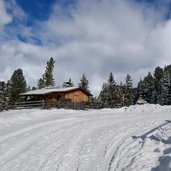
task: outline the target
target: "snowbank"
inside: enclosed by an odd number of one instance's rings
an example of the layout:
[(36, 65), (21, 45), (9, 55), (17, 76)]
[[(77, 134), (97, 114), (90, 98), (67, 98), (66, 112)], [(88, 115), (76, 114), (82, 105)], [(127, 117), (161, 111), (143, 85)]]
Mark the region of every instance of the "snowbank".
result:
[(147, 104), (149, 103), (142, 105), (138, 105), (138, 104), (127, 107), (117, 108), (112, 109), (108, 108), (101, 109), (101, 111), (106, 113), (107, 112), (120, 113), (124, 112), (125, 113), (135, 112), (136, 113), (155, 112), (155, 113), (158, 112), (171, 112), (171, 106), (167, 105), (169, 106), (162, 106), (158, 104), (154, 105), (156, 104)]
[(139, 112), (137, 113), (142, 112), (140, 113), (149, 112), (147, 113), (152, 112), (171, 112), (171, 106), (163, 106), (156, 104), (157, 105), (153, 104), (145, 104), (143, 105), (133, 105), (129, 107), (127, 107), (125, 108), (125, 112)]

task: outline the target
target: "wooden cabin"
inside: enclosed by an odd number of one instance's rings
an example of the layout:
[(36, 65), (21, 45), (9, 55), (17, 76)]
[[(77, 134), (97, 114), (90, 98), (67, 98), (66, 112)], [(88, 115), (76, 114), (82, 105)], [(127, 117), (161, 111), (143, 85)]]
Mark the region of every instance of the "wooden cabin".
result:
[(90, 98), (92, 95), (91, 93), (80, 88), (76, 87), (46, 87), (48, 88), (38, 89), (34, 90), (23, 93), (20, 95), (24, 97), (25, 101), (35, 101), (42, 100), (45, 106), (47, 105), (50, 107), (59, 107), (63, 105), (63, 107), (67, 107), (65, 105), (73, 104), (77, 104), (83, 102), (89, 102)]

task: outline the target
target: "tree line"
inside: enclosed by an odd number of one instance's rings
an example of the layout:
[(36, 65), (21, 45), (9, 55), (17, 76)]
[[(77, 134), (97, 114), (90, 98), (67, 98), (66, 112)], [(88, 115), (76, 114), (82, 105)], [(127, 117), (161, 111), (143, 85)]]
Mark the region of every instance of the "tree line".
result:
[(132, 105), (136, 103), (139, 97), (141, 97), (149, 103), (154, 104), (167, 105), (171, 105), (171, 65), (168, 65), (163, 68), (159, 67), (156, 67), (154, 72), (152, 75), (150, 72), (144, 77), (145, 78), (140, 80), (137, 86), (138, 87), (133, 87), (133, 80), (132, 78), (128, 73), (125, 79), (125, 83), (120, 83), (119, 85), (115, 82), (114, 77), (112, 73), (110, 73), (109, 77), (106, 83), (103, 84), (100, 94), (96, 100), (96, 101), (100, 102), (103, 106), (104, 107), (111, 107), (111, 108), (115, 107), (124, 106), (128, 106)]
[[(20, 69), (15, 70), (10, 78), (7, 82), (1, 81), (0, 82), (0, 110), (4, 109), (8, 106), (10, 105), (14, 105), (17, 101), (18, 102), (22, 101), (20, 94), (32, 90), (39, 89), (51, 86), (55, 86), (55, 81), (53, 71), (54, 73), (54, 66), (55, 62), (53, 58), (51, 57), (47, 62), (46, 66), (45, 71), (42, 75), (42, 77), (38, 80), (37, 84), (38, 85), (31, 88), (27, 83), (25, 77), (23, 73), (23, 70), (19, 68)], [(83, 90), (89, 91), (88, 82), (88, 81), (84, 73), (80, 79), (80, 83), (78, 85), (79, 87), (85, 89)], [(66, 83), (66, 86), (69, 87), (73, 87), (74, 85), (70, 77), (69, 79)]]
[[(159, 67), (156, 68), (153, 74), (149, 72), (147, 76), (140, 80), (137, 87), (133, 87), (133, 80), (131, 75), (127, 74), (124, 83), (117, 84), (115, 80), (112, 72), (110, 73), (108, 78), (106, 82), (102, 86), (99, 96), (91, 99), (93, 103), (100, 103), (102, 107), (108, 107), (112, 108), (124, 106), (129, 106), (135, 104), (139, 97), (141, 97), (149, 103), (155, 104), (166, 105), (171, 105), (171, 64), (163, 68)], [(47, 62), (46, 66), (45, 71), (40, 79), (38, 79), (37, 86), (31, 88), (31, 87), (27, 85), (25, 77), (21, 68), (15, 70), (9, 80), (6, 82), (0, 81), (0, 109), (4, 109), (7, 105), (13, 105), (17, 102), (22, 100), (20, 94), (26, 92), (30, 90), (40, 89), (49, 86), (55, 86), (55, 81), (53, 73), (54, 71), (54, 66), (55, 62), (52, 56)], [(78, 83), (78, 87), (90, 92), (89, 87), (89, 82), (85, 74), (83, 74), (80, 79), (80, 82)], [(70, 87), (74, 86), (74, 85), (70, 77), (66, 83), (65, 81), (65, 86)]]

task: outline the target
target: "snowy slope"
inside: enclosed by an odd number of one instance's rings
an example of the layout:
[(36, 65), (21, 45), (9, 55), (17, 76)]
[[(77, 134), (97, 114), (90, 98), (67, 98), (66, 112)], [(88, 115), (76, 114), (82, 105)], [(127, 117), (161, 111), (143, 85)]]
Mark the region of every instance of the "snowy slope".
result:
[(0, 170), (7, 171), (40, 171), (44, 170), (48, 171), (142, 171), (170, 171), (171, 155), (171, 106), (163, 106), (146, 104), (142, 106), (132, 106), (128, 108), (114, 109), (91, 110), (87, 111), (61, 110), (54, 109), (50, 110), (33, 109), (31, 110), (17, 110), (0, 113)]

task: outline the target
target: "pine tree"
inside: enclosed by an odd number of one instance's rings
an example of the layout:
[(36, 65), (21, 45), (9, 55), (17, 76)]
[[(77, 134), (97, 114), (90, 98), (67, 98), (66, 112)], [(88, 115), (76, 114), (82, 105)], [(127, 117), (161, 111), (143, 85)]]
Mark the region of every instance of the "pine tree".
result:
[(68, 83), (69, 87), (73, 87), (74, 85), (71, 79), (72, 78), (69, 78)]
[(171, 105), (171, 73), (167, 70), (165, 70), (163, 76), (161, 83), (162, 83), (161, 86), (161, 93), (159, 101), (158, 99), (159, 103), (159, 104), (164, 105)]
[(20, 100), (20, 93), (22, 93), (26, 92), (27, 85), (26, 82), (25, 77), (24, 77), (22, 69), (19, 69), (15, 70), (10, 79), (9, 88), (9, 98), (10, 104), (16, 104), (14, 103)]
[(39, 79), (37, 84), (39, 89), (42, 88), (49, 86), (53, 86), (55, 85), (55, 81), (53, 75), (54, 66), (55, 62), (53, 58), (51, 57), (47, 63), (46, 69), (44, 75), (43, 73), (42, 78)]
[(152, 97), (151, 102), (155, 104), (158, 103), (159, 103), (162, 89), (162, 85), (160, 84), (162, 84), (163, 70), (162, 68), (158, 67), (155, 69), (153, 76), (154, 74), (154, 91), (152, 93)]
[(151, 73), (149, 72), (147, 76), (142, 80), (140, 80), (139, 84), (138, 82), (137, 93), (138, 97), (140, 97), (140, 96), (149, 103), (150, 103), (154, 100), (154, 96), (153, 98), (154, 94), (153, 91), (155, 90), (154, 87), (154, 79)]
[(0, 111), (4, 110), (5, 106), (5, 82), (4, 81), (0, 81)]
[(124, 86), (122, 82), (120, 82), (119, 88), (119, 92), (120, 102), (121, 106), (124, 106), (125, 104), (125, 91), (126, 93), (125, 83)]
[(89, 91), (89, 82), (86, 76), (85, 77), (84, 73), (80, 79), (80, 83), (78, 84), (79, 88), (81, 88), (87, 91)]
[(55, 62), (53, 58), (51, 57), (49, 61), (48, 60), (47, 64), (44, 76), (45, 84), (45, 86), (54, 86), (55, 84), (55, 82), (53, 76), (53, 71)]
[(128, 73), (125, 79), (125, 83), (124, 88), (125, 90), (124, 95), (124, 100), (125, 98), (124, 103), (126, 106), (129, 106), (133, 104), (133, 82), (132, 78)]
[(119, 95), (118, 86), (117, 86), (113, 76), (113, 75), (112, 71), (109, 76), (107, 84), (108, 84), (108, 104), (111, 108), (116, 107), (119, 101)]
[(103, 107), (107, 107), (112, 108), (117, 107), (121, 105), (120, 90), (120, 86), (117, 85), (115, 81), (112, 73), (110, 73), (107, 83), (104, 83), (102, 87), (102, 89), (99, 95), (98, 100), (99, 102), (100, 100), (100, 104), (101, 102)]
[(98, 103), (99, 101), (102, 105), (102, 107), (108, 107), (108, 98), (109, 94), (108, 89), (108, 84), (106, 83), (104, 83), (102, 87), (102, 89), (100, 93), (98, 99)]
[(155, 104), (157, 103), (158, 99), (158, 94), (156, 90), (154, 89), (152, 92), (151, 99), (150, 103)]
[(10, 85), (10, 81), (8, 79), (7, 83), (4, 84), (4, 100), (5, 104), (4, 102), (4, 108), (7, 110), (8, 109), (9, 101)]
[(142, 98), (146, 97), (145, 96), (145, 85), (143, 80), (141, 78), (136, 89), (135, 101), (137, 102), (137, 101), (141, 95)]
[(40, 78), (38, 81), (37, 86), (38, 84), (38, 89), (41, 89), (45, 87), (45, 83), (44, 79)]
[(149, 103), (151, 103), (152, 97), (152, 93), (154, 90), (154, 79), (151, 73), (149, 71), (148, 75), (144, 78), (144, 86), (145, 84), (144, 91), (144, 99)]

